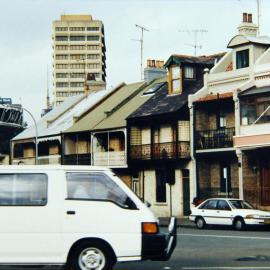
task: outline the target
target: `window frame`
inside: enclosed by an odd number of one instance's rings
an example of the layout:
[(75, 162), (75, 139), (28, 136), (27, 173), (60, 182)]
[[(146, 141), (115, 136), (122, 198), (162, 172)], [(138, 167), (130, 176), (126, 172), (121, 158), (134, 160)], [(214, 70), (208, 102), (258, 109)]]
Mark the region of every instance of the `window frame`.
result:
[[(135, 203), (125, 191), (108, 175), (106, 173), (99, 171), (65, 171), (65, 175), (66, 191), (66, 196), (65, 200), (70, 201), (88, 201), (103, 202), (107, 202), (112, 203), (121, 208), (127, 210), (138, 210), (138, 209)], [(87, 198), (69, 198), (68, 193), (68, 180), (67, 175), (70, 174), (97, 174), (99, 175), (107, 178), (115, 184), (127, 197), (127, 198), (129, 205), (126, 207), (123, 205), (113, 200), (107, 199)]]
[[(236, 69), (248, 68), (250, 65), (250, 55), (249, 50), (250, 52), (249, 48), (247, 48), (245, 49), (236, 51), (235, 57), (236, 63)], [(244, 58), (247, 57), (247, 59)]]
[(49, 180), (48, 174), (44, 173), (30, 173), (26, 172), (20, 173), (21, 172), (16, 173), (16, 172), (14, 173), (1, 173), (0, 176), (1, 178), (1, 175), (42, 175), (46, 176), (45, 182), (46, 186), (46, 191), (45, 193), (46, 197), (44, 203), (45, 204), (35, 204), (31, 205), (27, 204), (18, 204), (12, 205), (14, 204), (2, 205), (0, 202), (0, 208), (3, 207), (44, 207), (48, 205), (48, 201), (49, 197), (48, 195), (49, 183), (48, 178)]

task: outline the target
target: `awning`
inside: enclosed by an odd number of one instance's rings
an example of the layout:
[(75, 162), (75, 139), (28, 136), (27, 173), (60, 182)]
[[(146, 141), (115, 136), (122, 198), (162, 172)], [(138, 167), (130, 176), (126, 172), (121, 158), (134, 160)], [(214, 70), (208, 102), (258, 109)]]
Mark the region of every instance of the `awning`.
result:
[(227, 92), (229, 93), (224, 93), (218, 94), (220, 93), (214, 94), (210, 94), (198, 99), (199, 100), (194, 101), (195, 103), (204, 102), (214, 101), (216, 100), (232, 98), (233, 96), (233, 92)]
[(61, 136), (54, 136), (50, 137), (38, 138), (38, 142), (52, 141), (57, 140), (60, 142), (61, 142)]
[(234, 147), (242, 149), (252, 149), (264, 147), (269, 147), (270, 145), (270, 134), (262, 134), (258, 135), (253, 135), (235, 136), (233, 139), (234, 143)]

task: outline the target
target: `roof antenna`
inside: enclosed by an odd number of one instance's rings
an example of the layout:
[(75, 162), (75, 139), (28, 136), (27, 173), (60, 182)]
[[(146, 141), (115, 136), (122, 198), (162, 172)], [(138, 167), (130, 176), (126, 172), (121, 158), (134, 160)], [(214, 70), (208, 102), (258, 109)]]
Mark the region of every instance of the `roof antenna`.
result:
[(259, 0), (257, 0), (257, 10), (258, 24), (258, 35), (260, 35), (260, 24), (261, 10), (261, 1)]
[(209, 31), (205, 29), (196, 29), (192, 30), (179, 30), (179, 32), (192, 33), (194, 34), (194, 43), (192, 44), (185, 44), (194, 48), (194, 56), (197, 56), (197, 49), (202, 49), (202, 45), (199, 45), (198, 42), (198, 33), (206, 33)]
[(50, 107), (50, 103), (49, 88), (49, 77), (48, 64), (47, 67), (47, 99), (46, 97), (47, 104), (47, 109), (51, 108)]
[(137, 40), (133, 39), (135, 41), (136, 41), (140, 42), (141, 46), (141, 80), (145, 79), (142, 77), (144, 77), (143, 74), (143, 50), (144, 34), (143, 36), (144, 32), (144, 31), (148, 31), (148, 32), (150, 31), (146, 28), (137, 24), (135, 24), (136, 27), (140, 29), (141, 29), (141, 39)]

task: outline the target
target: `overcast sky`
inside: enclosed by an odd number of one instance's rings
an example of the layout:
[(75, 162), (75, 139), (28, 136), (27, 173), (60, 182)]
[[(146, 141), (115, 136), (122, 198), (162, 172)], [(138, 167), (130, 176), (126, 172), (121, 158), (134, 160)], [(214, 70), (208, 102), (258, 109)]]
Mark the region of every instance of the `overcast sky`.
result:
[[(198, 51), (198, 55), (215, 53), (227, 50), (226, 46), (231, 37), (237, 33), (237, 27), (242, 19), (242, 13), (246, 11), (254, 13), (254, 21), (257, 22), (257, 0), (251, 0), (0, 0), (0, 60), (1, 97), (11, 97), (14, 102), (21, 103), (26, 108), (32, 111), (36, 118), (40, 117), (41, 109), (45, 107), (46, 101), (46, 69), (49, 64), (49, 78), (51, 91), (52, 71), (52, 60), (51, 29), (52, 21), (59, 18), (61, 14), (91, 14), (93, 18), (102, 20), (105, 27), (105, 37), (107, 52), (107, 88), (109, 89), (123, 81), (128, 83), (140, 80), (140, 43), (131, 39), (140, 39), (140, 33), (135, 24), (143, 25), (151, 31), (145, 34), (144, 62), (149, 58), (161, 59), (166, 60), (173, 53), (193, 55), (194, 49), (188, 45), (194, 43), (194, 36), (185, 30), (204, 29), (209, 32), (199, 34), (198, 41), (203, 47)], [(261, 35), (270, 35), (270, 0), (262, 0)]]

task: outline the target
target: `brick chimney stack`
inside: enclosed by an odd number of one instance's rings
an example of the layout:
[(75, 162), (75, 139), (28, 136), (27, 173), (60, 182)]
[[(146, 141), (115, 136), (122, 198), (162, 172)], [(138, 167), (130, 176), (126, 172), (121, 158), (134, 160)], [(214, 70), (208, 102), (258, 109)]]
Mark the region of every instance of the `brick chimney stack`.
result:
[(258, 27), (257, 25), (253, 23), (252, 18), (252, 14), (250, 13), (243, 13), (243, 21), (238, 27), (238, 31), (240, 35), (251, 36), (257, 36), (258, 32)]

